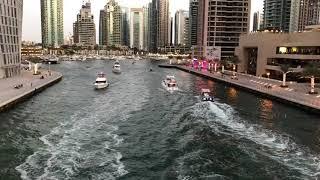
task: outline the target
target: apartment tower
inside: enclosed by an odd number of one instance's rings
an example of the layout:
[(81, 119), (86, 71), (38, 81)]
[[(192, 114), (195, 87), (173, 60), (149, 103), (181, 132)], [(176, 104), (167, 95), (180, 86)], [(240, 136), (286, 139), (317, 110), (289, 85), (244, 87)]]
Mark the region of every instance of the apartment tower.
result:
[(1, 51), (0, 56), (0, 79), (12, 77), (20, 74), (21, 54), (22, 23), (23, 11), (23, 0), (17, 0), (13, 1), (0, 1), (0, 14), (3, 19), (0, 22), (0, 29), (2, 30), (0, 33), (0, 47)]
[(63, 0), (41, 0), (41, 21), (42, 39), (42, 43), (43, 47), (47, 48), (48, 47), (58, 47), (64, 43), (63, 19)]

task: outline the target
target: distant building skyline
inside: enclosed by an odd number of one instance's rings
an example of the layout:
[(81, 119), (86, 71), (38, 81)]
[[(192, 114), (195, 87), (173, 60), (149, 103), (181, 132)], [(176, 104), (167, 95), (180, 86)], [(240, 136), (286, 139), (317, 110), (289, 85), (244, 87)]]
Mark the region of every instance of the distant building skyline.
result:
[[(24, 3), (24, 8), (23, 29), (22, 40), (28, 41), (41, 42), (41, 27), (40, 8), (40, 4), (39, 0), (28, 0), (28, 3)], [(73, 33), (73, 24), (76, 19), (76, 15), (79, 11), (79, 6), (83, 5), (83, 0), (64, 0), (64, 35), (66, 36)], [(105, 5), (107, 1), (105, 0), (91, 0), (92, 6), (92, 11), (94, 15), (95, 22), (97, 31), (99, 28), (99, 17), (100, 11)], [(175, 12), (180, 9), (189, 10), (189, 0), (170, 0), (170, 8), (171, 16), (174, 16)], [(139, 8), (144, 6), (148, 4), (151, 0), (118, 0), (121, 6), (125, 6), (131, 8)], [(259, 10), (261, 13), (263, 6), (263, 0), (252, 0), (252, 12)], [(99, 33), (97, 33), (97, 41), (99, 38)]]

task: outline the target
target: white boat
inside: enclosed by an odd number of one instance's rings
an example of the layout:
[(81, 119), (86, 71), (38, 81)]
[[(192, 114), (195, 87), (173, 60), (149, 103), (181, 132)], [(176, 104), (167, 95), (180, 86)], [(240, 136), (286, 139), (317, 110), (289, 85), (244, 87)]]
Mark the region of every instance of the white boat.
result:
[(121, 67), (119, 61), (117, 61), (114, 63), (113, 70), (111, 70), (115, 73), (121, 73)]
[(167, 91), (175, 91), (179, 90), (178, 87), (177, 83), (174, 76), (166, 76), (166, 78), (167, 79), (163, 80), (162, 84)]
[(100, 72), (102, 73), (99, 73), (96, 79), (96, 81), (94, 85), (95, 87), (95, 89), (104, 89), (108, 87), (109, 85), (109, 84), (106, 77), (104, 73)]
[(204, 101), (209, 101), (213, 102), (214, 100), (213, 96), (209, 95), (211, 94), (211, 91), (208, 89), (202, 89), (201, 92), (201, 100)]

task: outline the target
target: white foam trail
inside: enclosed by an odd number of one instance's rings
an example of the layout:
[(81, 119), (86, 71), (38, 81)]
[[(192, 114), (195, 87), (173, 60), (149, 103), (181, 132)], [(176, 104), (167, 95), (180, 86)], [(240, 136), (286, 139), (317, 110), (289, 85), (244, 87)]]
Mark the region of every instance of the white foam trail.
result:
[(221, 104), (216, 102), (212, 103), (207, 102), (205, 103), (199, 103), (194, 106), (193, 111), (194, 115), (199, 117), (203, 117), (210, 125), (215, 131), (218, 129), (218, 133), (222, 133), (231, 136), (235, 138), (245, 138), (250, 140), (257, 144), (267, 148), (268, 150), (264, 152), (268, 157), (273, 159), (280, 163), (298, 171), (303, 174), (309, 177), (314, 177), (318, 175), (320, 170), (319, 155), (315, 155), (311, 153), (307, 148), (301, 147), (294, 142), (288, 135), (278, 134), (270, 130), (268, 130), (258, 125), (248, 123), (240, 119), (234, 111), (232, 107), (226, 104)]
[[(115, 149), (123, 142), (123, 139), (117, 135), (118, 128), (115, 124), (119, 123), (119, 121), (124, 121), (130, 117), (130, 112), (140, 110), (150, 95), (148, 89), (142, 86), (138, 88), (130, 88), (124, 83), (119, 85), (118, 89), (113, 91), (110, 88), (108, 95), (100, 96), (92, 100), (92, 106), (88, 106), (76, 112), (73, 116), (68, 119), (64, 119), (59, 126), (55, 128), (48, 134), (40, 138), (45, 146), (37, 151), (32, 155), (27, 158), (25, 162), (15, 169), (21, 174), (21, 178), (25, 180), (37, 179), (41, 180), (54, 179), (69, 179), (79, 173), (83, 169), (90, 168), (95, 165), (105, 169), (105, 171), (92, 175), (94, 179), (115, 179), (129, 173), (125, 169), (125, 165), (121, 162), (122, 154)], [(129, 81), (133, 82), (132, 75), (126, 75)], [(116, 106), (111, 104), (118, 104)]]

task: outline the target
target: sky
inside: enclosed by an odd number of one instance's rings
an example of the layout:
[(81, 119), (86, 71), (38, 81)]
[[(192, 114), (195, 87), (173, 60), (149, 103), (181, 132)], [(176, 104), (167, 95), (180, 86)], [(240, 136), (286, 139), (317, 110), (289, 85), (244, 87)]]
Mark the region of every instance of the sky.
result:
[[(41, 23), (40, 0), (25, 0), (24, 3), (23, 29), (23, 35), (22, 39), (26, 41), (30, 41), (41, 42)], [(73, 22), (76, 20), (76, 16), (80, 10), (83, 0), (64, 0), (64, 36), (72, 35)], [(99, 18), (99, 14), (100, 10), (104, 7), (108, 0), (91, 0), (92, 6), (92, 12), (93, 12), (96, 25), (97, 33), (98, 35)], [(170, 8), (171, 16), (174, 16), (175, 11), (179, 9), (183, 9), (188, 10), (189, 6), (189, 0), (170, 0)], [(135, 7), (141, 7), (149, 2), (149, 0), (118, 0), (119, 4), (130, 8)], [(259, 10), (262, 11), (263, 0), (252, 0), (252, 8), (251, 15), (254, 12)]]

